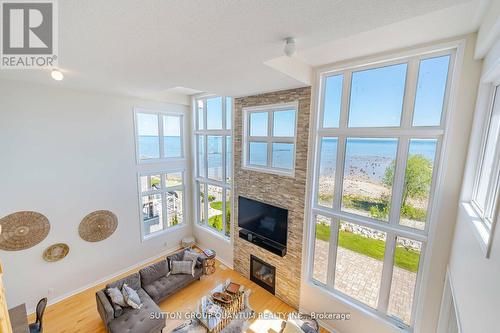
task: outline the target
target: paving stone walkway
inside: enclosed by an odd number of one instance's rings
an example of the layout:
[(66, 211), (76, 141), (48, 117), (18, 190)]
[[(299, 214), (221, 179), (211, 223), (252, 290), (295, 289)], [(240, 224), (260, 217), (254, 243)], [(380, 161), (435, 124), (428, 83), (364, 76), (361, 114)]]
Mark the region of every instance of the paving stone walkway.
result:
[[(377, 307), (381, 278), (382, 274), (383, 262), (347, 249), (339, 247), (337, 253), (337, 260), (335, 276), (335, 289), (344, 293), (374, 308)], [(411, 315), (411, 308), (416, 280), (416, 273), (405, 270), (394, 266), (390, 299), (388, 313), (397, 317), (409, 324)], [(314, 278), (323, 283), (326, 281), (328, 262), (328, 251), (329, 243), (316, 238), (315, 254)]]

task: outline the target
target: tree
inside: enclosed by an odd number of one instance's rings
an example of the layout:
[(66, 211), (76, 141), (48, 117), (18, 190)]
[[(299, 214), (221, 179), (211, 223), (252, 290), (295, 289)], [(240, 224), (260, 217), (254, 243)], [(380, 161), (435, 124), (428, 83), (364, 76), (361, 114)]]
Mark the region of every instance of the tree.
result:
[[(421, 155), (410, 155), (408, 159), (406, 168), (404, 189), (402, 206), (406, 206), (407, 198), (420, 199), (427, 197), (432, 179), (432, 162)], [(392, 187), (394, 177), (395, 165), (395, 161), (393, 161), (390, 166), (386, 169), (383, 182), (387, 187)]]

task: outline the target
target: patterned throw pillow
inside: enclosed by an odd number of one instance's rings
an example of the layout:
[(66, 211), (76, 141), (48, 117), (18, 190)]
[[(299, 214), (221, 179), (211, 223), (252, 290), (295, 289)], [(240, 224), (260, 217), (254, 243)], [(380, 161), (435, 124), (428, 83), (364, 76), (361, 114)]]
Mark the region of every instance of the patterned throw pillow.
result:
[(128, 306), (127, 305), (123, 295), (118, 288), (114, 287), (115, 288), (109, 288), (107, 289), (107, 293), (113, 303), (122, 307)]
[(172, 261), (171, 265), (172, 265), (170, 274), (171, 273), (172, 275), (179, 274), (191, 274), (194, 278), (194, 269), (196, 262), (197, 261)]
[(140, 300), (139, 296), (135, 290), (131, 288), (126, 284), (124, 284), (122, 288), (122, 292), (126, 303), (131, 307), (135, 309), (140, 309), (142, 306), (141, 300)]
[(197, 260), (199, 256), (199, 254), (195, 252), (189, 251), (191, 250), (187, 250), (184, 252), (183, 259), (181, 260), (186, 261), (194, 261), (196, 265)]

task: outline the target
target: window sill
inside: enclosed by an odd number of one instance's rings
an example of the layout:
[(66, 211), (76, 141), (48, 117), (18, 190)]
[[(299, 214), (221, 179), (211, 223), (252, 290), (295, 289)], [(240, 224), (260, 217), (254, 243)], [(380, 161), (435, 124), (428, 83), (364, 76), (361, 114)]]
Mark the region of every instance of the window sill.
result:
[(195, 223), (195, 226), (200, 229), (216, 237), (225, 242), (230, 243), (231, 243), (231, 238), (224, 235), (220, 233), (205, 225), (201, 225), (197, 223)]
[(491, 245), (491, 237), (493, 228), (488, 228), (473, 206), (470, 202), (462, 202), (460, 205), (461, 212), (467, 220), (467, 224), (471, 226), (474, 234), (478, 240), (480, 246), (486, 258), (488, 259)]
[[(412, 328), (403, 323), (396, 320), (386, 315), (382, 314), (375, 309), (373, 309), (368, 306), (361, 303), (323, 285), (315, 282), (310, 279), (308, 281), (309, 285), (317, 289), (322, 292), (336, 301), (340, 302), (353, 309), (360, 312), (364, 315), (366, 315), (394, 328), (399, 332), (412, 332)], [(352, 313), (351, 316), (352, 319)]]
[(295, 174), (294, 170), (288, 171), (277, 169), (273, 169), (265, 167), (261, 167), (250, 165), (243, 165), (242, 168), (244, 170), (258, 172), (270, 174), (287, 177), (294, 178), (295, 178)]
[(158, 231), (151, 234), (146, 235), (142, 237), (142, 242), (148, 241), (152, 239), (156, 238), (169, 233), (183, 229), (187, 227), (187, 225), (184, 221), (184, 223), (171, 227), (168, 228), (161, 231)]

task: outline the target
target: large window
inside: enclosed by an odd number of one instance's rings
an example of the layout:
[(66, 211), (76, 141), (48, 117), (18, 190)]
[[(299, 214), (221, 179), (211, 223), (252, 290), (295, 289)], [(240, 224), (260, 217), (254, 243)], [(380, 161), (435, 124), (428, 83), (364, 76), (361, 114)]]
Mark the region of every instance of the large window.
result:
[(183, 127), (183, 115), (178, 113), (171, 113), (137, 109), (135, 114), (137, 159), (138, 163), (153, 162), (175, 158), (183, 158), (183, 135), (182, 131)]
[(196, 118), (195, 123), (195, 137), (196, 161), (195, 165), (196, 183), (196, 199), (197, 223), (225, 237), (231, 237), (231, 221), (232, 199), (231, 193), (232, 173), (232, 97), (211, 96), (195, 99)]
[(314, 175), (310, 229), (312, 259), (309, 265), (310, 278), (317, 284), (342, 298), (359, 303), (363, 307), (403, 327), (411, 327), (413, 323), (413, 312), (424, 249), (427, 243), (440, 148), (445, 132), (446, 107), (455, 50), (414, 55), (391, 61), (320, 73), (320, 93), (316, 124)]
[(476, 176), (472, 202), (477, 212), (480, 216), (488, 232), (491, 232), (494, 220), (496, 215), (500, 183), (500, 90), (500, 86), (496, 86), (492, 95), (491, 103), (489, 103), (489, 111), (482, 141), (481, 151)]
[(142, 211), (141, 220), (145, 239), (150, 235), (167, 229), (183, 223), (184, 209), (183, 199), (184, 187), (183, 172), (173, 172), (171, 173), (164, 173), (142, 174), (139, 176), (140, 182), (140, 199)]
[(140, 109), (136, 108), (134, 112), (135, 119), (136, 152), (137, 162), (139, 205), (141, 211), (140, 220), (143, 240), (162, 233), (173, 227), (183, 225), (185, 213), (184, 195), (185, 191), (184, 180), (185, 162), (184, 158), (183, 138), (184, 114), (180, 112), (172, 112)]
[(244, 136), (243, 151), (244, 159), (243, 168), (259, 171), (293, 176), (295, 167), (295, 147), (296, 135), (297, 103), (282, 104), (254, 107), (244, 109)]

